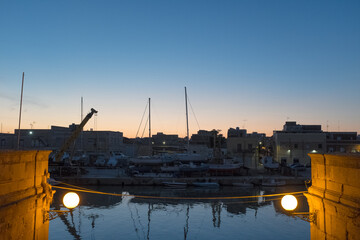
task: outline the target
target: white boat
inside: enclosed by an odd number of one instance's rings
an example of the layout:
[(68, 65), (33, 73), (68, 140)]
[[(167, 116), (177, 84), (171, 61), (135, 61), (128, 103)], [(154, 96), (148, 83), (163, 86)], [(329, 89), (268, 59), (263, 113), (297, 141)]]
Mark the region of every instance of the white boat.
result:
[(234, 183), (231, 185), (238, 187), (248, 188), (252, 188), (254, 185), (252, 183), (242, 182), (243, 183), (240, 182), (238, 183)]
[(133, 175), (134, 177), (145, 178), (169, 178), (173, 177), (173, 174), (167, 173), (153, 173), (149, 172), (151, 173), (138, 173)]
[(266, 169), (277, 169), (279, 168), (279, 164), (278, 162), (274, 162), (272, 157), (268, 156), (266, 156), (262, 158), (261, 161)]
[(207, 171), (209, 168), (210, 167), (206, 164), (196, 165), (191, 162), (188, 164), (184, 164), (180, 165), (180, 171), (183, 172), (200, 172)]
[(240, 167), (243, 165), (239, 163), (235, 163), (237, 164), (209, 164), (209, 170), (212, 171), (231, 171), (235, 170), (240, 169)]
[(187, 185), (187, 183), (181, 182), (177, 182), (173, 181), (171, 182), (162, 182), (162, 184), (168, 187), (186, 187)]
[(174, 154), (174, 156), (176, 160), (184, 163), (193, 162), (204, 162), (208, 161), (208, 159), (202, 155), (194, 153), (176, 153), (178, 154)]
[(263, 180), (262, 182), (262, 186), (270, 187), (274, 187), (283, 186), (287, 183), (285, 181), (281, 180), (270, 179), (269, 181), (265, 181)]
[(141, 157), (131, 158), (130, 157), (129, 162), (135, 164), (152, 165), (156, 165), (160, 164), (173, 162), (174, 160), (173, 158), (161, 156), (139, 156)]
[(203, 187), (214, 188), (219, 187), (219, 184), (215, 182), (193, 182), (192, 184), (197, 187)]

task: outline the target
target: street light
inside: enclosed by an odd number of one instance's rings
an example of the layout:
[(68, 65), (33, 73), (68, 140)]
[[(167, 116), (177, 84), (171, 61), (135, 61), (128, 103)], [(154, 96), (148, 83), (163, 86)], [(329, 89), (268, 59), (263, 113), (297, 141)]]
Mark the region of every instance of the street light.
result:
[(312, 222), (312, 223), (316, 222), (316, 213), (314, 212), (292, 212), (297, 208), (298, 202), (295, 196), (291, 195), (285, 195), (281, 200), (281, 206), (288, 212), (292, 215), (296, 217), (298, 217), (308, 222)]
[(73, 209), (73, 208), (77, 207), (80, 201), (79, 195), (74, 192), (70, 192), (66, 194), (65, 195), (63, 199), (63, 203), (65, 207), (69, 209)]
[(284, 209), (288, 211), (292, 211), (297, 208), (298, 202), (295, 196), (291, 195), (285, 195), (281, 200), (281, 204)]
[(45, 210), (44, 213), (44, 222), (52, 220), (62, 215), (65, 215), (73, 211), (74, 208), (77, 207), (80, 201), (80, 197), (74, 192), (68, 192), (63, 198), (63, 205), (69, 210)]

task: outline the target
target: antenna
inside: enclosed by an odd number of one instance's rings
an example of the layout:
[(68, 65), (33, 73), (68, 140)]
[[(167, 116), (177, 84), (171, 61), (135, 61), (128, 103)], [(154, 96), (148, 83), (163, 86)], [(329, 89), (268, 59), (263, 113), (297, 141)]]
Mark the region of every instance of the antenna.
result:
[(243, 122), (242, 129), (245, 129), (245, 126), (247, 119), (244, 119)]
[(329, 124), (328, 123), (328, 119), (326, 122), (326, 129), (328, 133)]

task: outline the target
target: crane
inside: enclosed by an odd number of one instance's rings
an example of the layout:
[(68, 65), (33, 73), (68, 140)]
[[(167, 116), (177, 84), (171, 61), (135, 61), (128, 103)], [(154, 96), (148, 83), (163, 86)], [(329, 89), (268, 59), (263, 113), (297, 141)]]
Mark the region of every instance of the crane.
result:
[(93, 114), (99, 112), (92, 108), (91, 107), (91, 112), (87, 114), (85, 118), (82, 121), (79, 126), (78, 125), (74, 131), (73, 131), (71, 135), (64, 144), (61, 148), (60, 151), (57, 152), (55, 156), (55, 162), (59, 162), (61, 159), (64, 153), (69, 147), (76, 139), (83, 129), (83, 128), (89, 120), (93, 115)]

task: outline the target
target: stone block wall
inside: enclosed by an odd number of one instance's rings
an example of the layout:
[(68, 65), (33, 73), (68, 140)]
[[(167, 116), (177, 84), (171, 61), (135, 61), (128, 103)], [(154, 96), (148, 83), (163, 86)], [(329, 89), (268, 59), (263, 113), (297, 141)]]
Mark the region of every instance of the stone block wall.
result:
[(308, 190), (308, 194), (305, 194), (308, 200), (310, 212), (315, 214), (314, 220), (311, 224), (311, 239), (360, 239), (360, 154), (308, 154), (311, 158), (312, 174), (312, 185)]
[(0, 151), (0, 239), (48, 239), (48, 221), (44, 221), (44, 217), (49, 207), (51, 199), (51, 187), (47, 184), (48, 172), (48, 156), (51, 151)]

